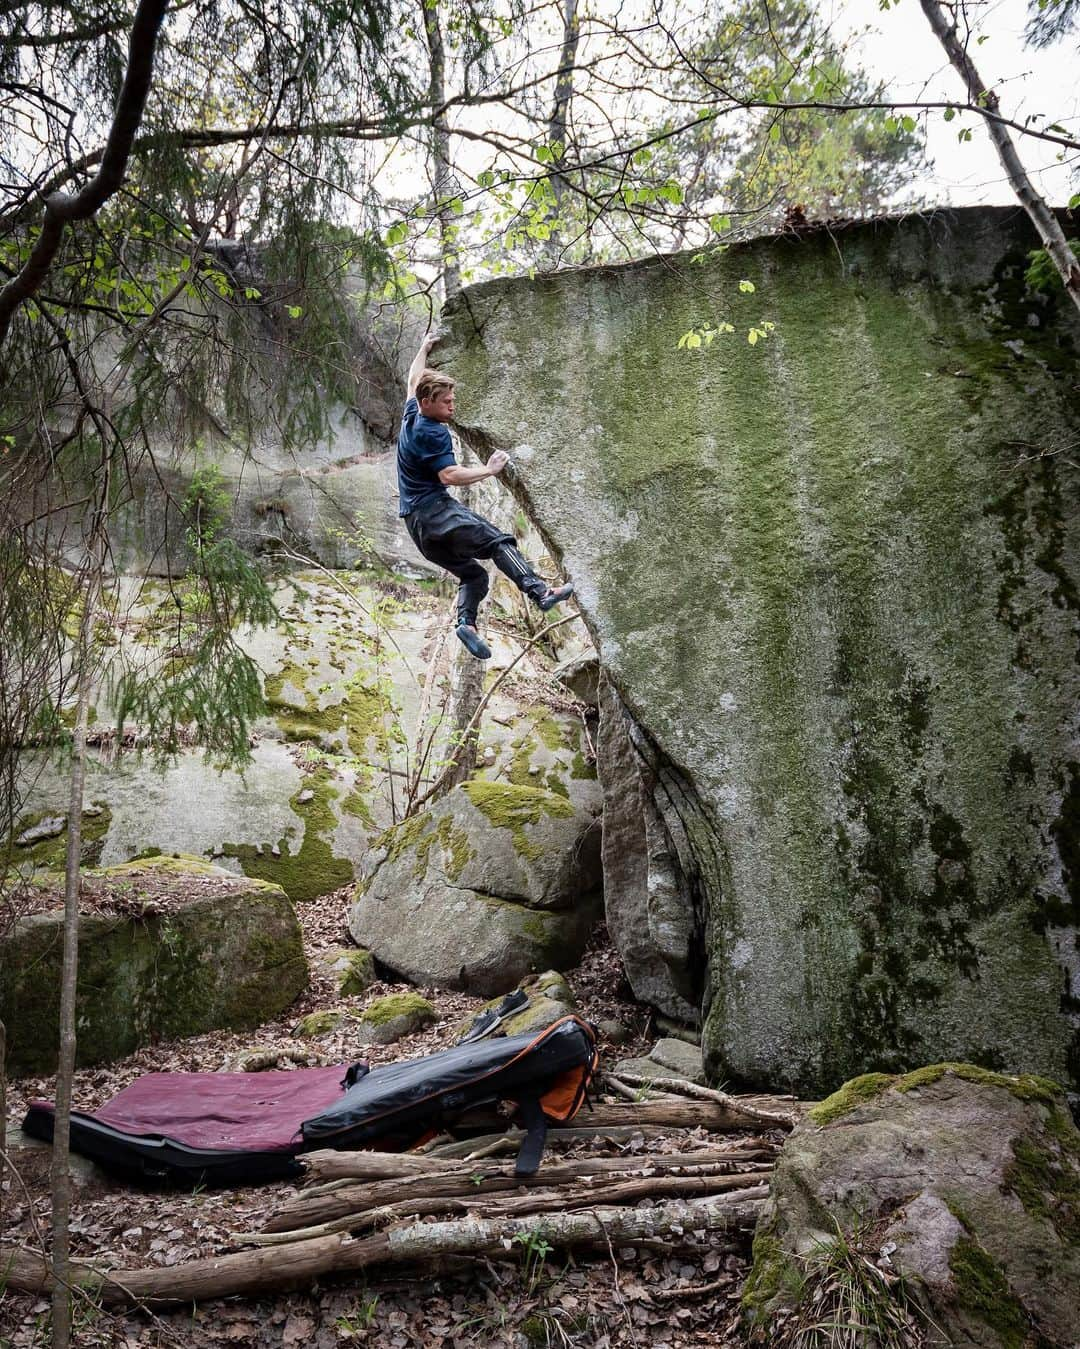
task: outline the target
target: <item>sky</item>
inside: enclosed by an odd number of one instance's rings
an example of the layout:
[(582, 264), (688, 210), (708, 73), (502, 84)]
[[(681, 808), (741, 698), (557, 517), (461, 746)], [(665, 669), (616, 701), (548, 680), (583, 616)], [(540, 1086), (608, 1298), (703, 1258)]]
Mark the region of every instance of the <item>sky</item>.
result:
[[(996, 87), (1004, 114), (1019, 121), (1037, 114), (1041, 125), (1058, 122), (1074, 134), (1080, 132), (1080, 38), (1076, 33), (1042, 51), (1023, 46), (1023, 31), (1027, 15), (1026, 0), (969, 0), (969, 13), (978, 20), (973, 31), (988, 40), (969, 49), (982, 78)], [(834, 20), (836, 33), (853, 38), (860, 63), (875, 77), (887, 82), (893, 95), (920, 98), (962, 98), (964, 88), (927, 23), (918, 0), (900, 0), (887, 11), (881, 11), (877, 0), (820, 0), (821, 14)], [(1016, 200), (980, 118), (957, 118), (948, 124), (941, 113), (928, 113), (925, 121), (929, 156), (934, 162), (933, 171), (916, 186), (920, 194), (933, 204), (1013, 204)], [(1025, 138), (1015, 138), (1023, 161), (1038, 190), (1055, 205), (1064, 205), (1080, 188), (1080, 158), (1072, 156), (1064, 163), (1058, 162), (1059, 147)], [(961, 144), (957, 133), (962, 125), (970, 125), (973, 140)]]

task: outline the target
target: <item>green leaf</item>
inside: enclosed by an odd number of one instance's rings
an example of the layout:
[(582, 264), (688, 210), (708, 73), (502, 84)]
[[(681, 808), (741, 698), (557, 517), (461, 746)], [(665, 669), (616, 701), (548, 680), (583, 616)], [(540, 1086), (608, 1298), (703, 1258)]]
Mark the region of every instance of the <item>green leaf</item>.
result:
[(302, 306), (288, 305), (287, 310), (290, 318), (297, 319), (302, 315), (303, 311)]
[(943, 116), (946, 122), (950, 122), (956, 117), (956, 110), (950, 106), (945, 109)]
[(535, 153), (535, 157), (539, 163), (543, 164), (551, 162), (553, 158), (550, 148), (546, 146), (538, 146)]
[(884, 119), (884, 127), (887, 134), (894, 135), (898, 129), (899, 124), (897, 118), (889, 116)]
[(750, 329), (747, 335), (748, 343), (752, 346), (756, 345), (759, 335), (757, 329)]
[(970, 128), (962, 128), (958, 134), (958, 140), (961, 142), (970, 142), (972, 139), (972, 132)]
[(779, 121), (775, 121), (769, 129), (769, 139), (774, 142), (779, 141), (781, 134), (781, 127)]
[(408, 227), (406, 222), (400, 221), (391, 226), (385, 237), (385, 243), (388, 247), (392, 247), (402, 242), (406, 239), (408, 232)]
[(908, 114), (901, 118), (901, 125), (904, 131), (910, 133), (915, 131), (916, 127), (916, 120)]
[(731, 218), (727, 215), (714, 215), (710, 217), (709, 226), (716, 233), (723, 233), (727, 231), (731, 228)]
[(739, 283), (739, 290), (743, 293), (753, 293), (755, 290), (755, 285), (751, 281), (743, 279)]
[(1068, 206), (1069, 209), (1075, 209), (1080, 207), (1080, 193), (1074, 195), (1069, 199)]

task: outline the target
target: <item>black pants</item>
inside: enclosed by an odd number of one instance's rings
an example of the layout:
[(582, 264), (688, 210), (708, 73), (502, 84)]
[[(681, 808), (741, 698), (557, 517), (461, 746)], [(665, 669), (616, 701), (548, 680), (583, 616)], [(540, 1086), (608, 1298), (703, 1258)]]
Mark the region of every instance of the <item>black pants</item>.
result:
[(457, 623), (476, 627), (478, 606), (489, 590), (488, 574), (477, 559), (490, 559), (524, 593), (538, 599), (549, 589), (519, 551), (513, 536), (501, 532), (488, 521), (451, 498), (438, 498), (430, 503), (423, 503), (403, 518), (405, 525), (421, 554), (459, 579)]

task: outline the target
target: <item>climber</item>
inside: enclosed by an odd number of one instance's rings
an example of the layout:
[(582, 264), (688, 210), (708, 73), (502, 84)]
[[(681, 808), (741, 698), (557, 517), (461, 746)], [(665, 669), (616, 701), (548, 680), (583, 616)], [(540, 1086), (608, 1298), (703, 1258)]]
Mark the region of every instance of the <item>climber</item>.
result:
[(478, 606), (490, 587), (487, 572), (477, 559), (491, 559), (544, 613), (574, 594), (571, 583), (553, 589), (539, 577), (516, 547), (516, 540), (451, 497), (446, 486), (466, 486), (498, 474), (509, 460), (502, 450), (493, 452), (486, 465), (470, 467), (457, 464), (448, 425), (455, 411), (455, 382), (449, 377), (426, 367), (426, 359), (436, 336), (426, 336), (408, 373), (408, 394), (398, 441), (397, 462), (399, 493), (399, 513), (421, 554), (459, 579), (456, 634), (473, 656), (486, 661), (492, 653), (477, 629)]

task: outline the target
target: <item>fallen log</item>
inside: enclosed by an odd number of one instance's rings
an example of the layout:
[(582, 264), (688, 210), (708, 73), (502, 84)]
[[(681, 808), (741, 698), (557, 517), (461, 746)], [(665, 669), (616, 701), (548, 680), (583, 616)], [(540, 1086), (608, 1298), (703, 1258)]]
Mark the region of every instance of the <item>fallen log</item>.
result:
[(473, 1198), (462, 1197), (425, 1195), (384, 1205), (365, 1205), (326, 1222), (304, 1228), (265, 1228), (263, 1232), (229, 1233), (229, 1237), (239, 1245), (272, 1246), (288, 1241), (310, 1241), (337, 1232), (356, 1232), (405, 1218), (419, 1218), (448, 1213), (479, 1213), (484, 1219), (534, 1213), (566, 1213), (603, 1203), (639, 1203), (642, 1199), (675, 1198), (679, 1195), (722, 1194), (729, 1190), (749, 1190), (760, 1184), (773, 1168), (765, 1165), (758, 1170), (719, 1175), (711, 1166), (689, 1175), (638, 1176), (634, 1179), (607, 1180), (598, 1186), (544, 1188), (532, 1194), (516, 1195), (509, 1199), (491, 1199), (488, 1191)]
[(792, 1129), (798, 1120), (798, 1114), (794, 1112), (781, 1113), (762, 1107), (748, 1098), (737, 1098), (718, 1090), (699, 1085), (682, 1078), (653, 1076), (623, 1070), (618, 1076), (607, 1074), (605, 1080), (610, 1084), (625, 1087), (652, 1088), (709, 1102), (740, 1115), (745, 1120), (775, 1128)]
[[(576, 1130), (585, 1128), (584, 1137), (591, 1135), (618, 1137), (611, 1130), (626, 1130), (622, 1137), (629, 1137), (636, 1133), (652, 1136), (676, 1128), (703, 1128), (712, 1132), (744, 1131), (764, 1123), (769, 1127), (790, 1127), (790, 1122), (775, 1123), (771, 1113), (763, 1103), (774, 1102), (778, 1105), (777, 1116), (782, 1108), (796, 1118), (806, 1104), (787, 1098), (782, 1098), (754, 1097), (745, 1099), (745, 1105), (728, 1106), (711, 1099), (675, 1099), (628, 1102), (597, 1102), (577, 1115), (578, 1124), (568, 1129), (551, 1125), (548, 1136), (554, 1142), (575, 1135)], [(498, 1129), (500, 1133), (487, 1135), (493, 1138), (506, 1133), (506, 1123), (492, 1110), (470, 1112), (467, 1123), (470, 1127)], [(426, 1149), (424, 1155), (451, 1155), (444, 1149), (461, 1147), (460, 1143), (437, 1145)], [(751, 1120), (746, 1107), (763, 1112), (770, 1117), (762, 1121)], [(478, 1144), (483, 1140), (474, 1137), (473, 1143)]]
[[(377, 1180), (460, 1171), (460, 1161), (436, 1155), (397, 1154), (362, 1151), (346, 1152), (327, 1149), (304, 1154), (299, 1159), (312, 1179), (336, 1183), (342, 1180)], [(579, 1175), (594, 1174), (644, 1167), (672, 1168), (726, 1161), (758, 1160), (778, 1153), (777, 1145), (761, 1138), (752, 1138), (736, 1142), (727, 1147), (676, 1154), (642, 1154), (638, 1156), (590, 1157), (559, 1161), (559, 1167), (575, 1166)], [(471, 1174), (494, 1175), (509, 1174), (504, 1163), (486, 1163), (476, 1165)], [(329, 1191), (327, 1187), (312, 1186), (304, 1190), (305, 1196)], [(549, 1174), (550, 1164), (539, 1174)]]
[[(325, 1223), (348, 1215), (414, 1200), (461, 1197), (471, 1198), (521, 1189), (544, 1189), (581, 1181), (587, 1175), (638, 1174), (645, 1170), (663, 1173), (678, 1169), (725, 1170), (729, 1175), (734, 1167), (745, 1168), (756, 1164), (743, 1155), (718, 1159), (711, 1154), (702, 1154), (703, 1162), (683, 1161), (667, 1167), (662, 1159), (654, 1157), (583, 1159), (557, 1166), (548, 1166), (531, 1176), (518, 1176), (504, 1166), (486, 1166), (473, 1171), (460, 1167), (422, 1177), (416, 1175), (354, 1184), (315, 1194), (304, 1192), (286, 1201), (267, 1221), (264, 1232), (290, 1231)], [(616, 1165), (596, 1168), (597, 1161)]]
[[(486, 1220), (473, 1215), (460, 1222), (409, 1223), (356, 1240), (341, 1234), (199, 1260), (168, 1267), (102, 1271), (75, 1261), (70, 1268), (70, 1281), (96, 1292), (106, 1305), (138, 1304), (153, 1307), (238, 1295), (249, 1296), (304, 1286), (317, 1278), (391, 1264), (422, 1262), (456, 1256), (505, 1256), (514, 1241), (541, 1235), (555, 1250), (623, 1246), (663, 1241), (668, 1248), (692, 1244), (698, 1233), (719, 1232), (749, 1241), (766, 1193), (765, 1186), (726, 1198), (676, 1200), (654, 1206), (594, 1208), (535, 1219), (510, 1218)], [(8, 1287), (16, 1291), (44, 1294), (52, 1290), (52, 1274), (39, 1254), (0, 1243), (0, 1268), (8, 1271)]]

